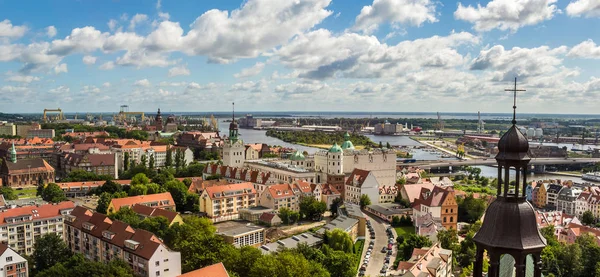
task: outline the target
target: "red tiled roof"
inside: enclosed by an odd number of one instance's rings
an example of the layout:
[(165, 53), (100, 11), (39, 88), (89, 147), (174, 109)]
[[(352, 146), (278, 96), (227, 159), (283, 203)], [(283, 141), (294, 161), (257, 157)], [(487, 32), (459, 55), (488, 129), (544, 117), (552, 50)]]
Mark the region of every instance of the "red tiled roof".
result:
[(33, 159), (17, 159), (17, 163), (9, 162), (4, 163), (7, 167), (9, 174), (13, 174), (25, 172), (26, 173), (52, 172), (54, 172), (54, 168), (47, 163), (44, 159), (38, 158)]
[(199, 269), (177, 276), (179, 277), (229, 277), (229, 276), (222, 262), (215, 264)]
[(60, 203), (54, 204), (49, 204), (37, 206), (28, 206), (10, 209), (0, 212), (0, 224), (7, 224), (6, 219), (9, 218), (23, 216), (31, 215), (34, 217), (32, 219), (48, 218), (61, 216), (61, 210), (72, 209), (76, 206), (73, 202), (69, 201), (65, 201)]
[(270, 195), (275, 199), (282, 198), (290, 197), (295, 195), (291, 186), (292, 185), (286, 184), (280, 184), (276, 185), (268, 186), (267, 190)]
[(271, 213), (266, 212), (260, 215), (262, 216), (259, 217), (259, 221), (264, 222), (271, 222), (271, 221), (275, 216), (277, 214)]
[(138, 214), (148, 217), (156, 217), (161, 216), (166, 217), (170, 224), (177, 217), (178, 213), (176, 212), (158, 208), (151, 207), (139, 204), (135, 204), (132, 209)]
[(321, 184), (322, 190), (321, 194), (324, 195), (339, 195), (340, 193), (333, 185), (329, 184)]
[(421, 189), (420, 197), (412, 204), (415, 206), (424, 205), (430, 207), (437, 207), (442, 205), (448, 195), (450, 195), (451, 190), (442, 188), (435, 185), (432, 191), (426, 188)]
[(346, 184), (347, 185), (352, 185), (356, 182), (360, 188), (361, 185), (362, 186), (363, 183), (367, 177), (369, 175), (370, 171), (363, 170), (361, 169), (355, 168), (352, 172), (349, 178), (347, 179)]
[(165, 207), (174, 207), (175, 204), (171, 195), (169, 191), (164, 193), (145, 195), (134, 196), (122, 198), (113, 198), (111, 201), (115, 209), (114, 212), (117, 212), (121, 207), (126, 206), (131, 207), (137, 204), (142, 204), (155, 202), (159, 202), (156, 207), (160, 208)]
[(298, 189), (304, 193), (311, 193), (312, 191), (310, 183), (305, 181), (299, 180), (295, 185)]
[[(256, 190), (254, 188), (253, 184), (249, 182), (244, 183), (232, 184), (224, 185), (220, 185), (208, 187), (205, 190), (208, 195), (211, 199), (222, 198), (226, 197), (226, 195), (222, 195), (226, 192), (233, 191), (238, 191), (242, 190), (244, 191), (242, 195), (247, 194), (256, 194)], [(219, 196), (215, 195), (219, 193)]]
[(204, 180), (201, 178), (191, 178), (192, 182), (188, 188), (188, 192), (196, 193), (200, 193), (206, 189), (208, 187), (216, 186), (221, 185), (226, 185), (230, 183), (226, 180), (225, 179), (211, 180)]

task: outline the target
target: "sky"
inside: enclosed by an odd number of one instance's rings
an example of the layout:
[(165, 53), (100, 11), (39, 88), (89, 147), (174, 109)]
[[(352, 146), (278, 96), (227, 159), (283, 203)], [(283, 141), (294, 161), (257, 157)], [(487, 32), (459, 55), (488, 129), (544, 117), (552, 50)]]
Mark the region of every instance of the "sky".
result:
[(120, 105), (128, 105), (130, 111), (208, 112), (230, 110), (233, 101), (238, 111), (349, 111), (382, 112), (511, 112), (513, 95), (504, 89), (514, 87), (514, 78), (518, 77), (518, 87), (527, 90), (518, 94), (518, 111), (525, 113), (552, 113), (597, 114), (600, 97), (600, 0), (494, 0), (490, 1), (378, 0), (308, 0), (186, 1), (164, 0), (155, 2), (142, 0), (112, 1), (16, 1), (0, 0), (0, 112), (11, 113), (41, 112), (45, 108), (60, 108), (65, 112), (118, 112)]

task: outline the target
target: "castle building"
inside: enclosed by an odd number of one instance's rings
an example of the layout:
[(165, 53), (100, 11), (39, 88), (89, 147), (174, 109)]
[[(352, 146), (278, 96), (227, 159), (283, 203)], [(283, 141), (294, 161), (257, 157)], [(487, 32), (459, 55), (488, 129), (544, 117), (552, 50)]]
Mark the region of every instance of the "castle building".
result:
[(245, 157), (245, 146), (243, 142), (239, 137), (238, 129), (238, 125), (235, 119), (235, 114), (233, 111), (232, 121), (229, 127), (229, 136), (225, 142), (223, 146), (223, 154), (222, 159), (225, 166), (237, 167), (241, 167), (244, 165)]
[(13, 143), (10, 153), (10, 159), (1, 160), (0, 171), (0, 177), (4, 186), (16, 188), (21, 187), (34, 187), (41, 183), (46, 183), (53, 182), (55, 177), (55, 169), (42, 158), (24, 159), (17, 160), (17, 153)]
[(329, 150), (323, 150), (314, 154), (314, 164), (316, 173), (316, 183), (323, 183), (336, 184), (341, 180), (341, 186), (335, 188), (343, 192), (344, 177), (349, 175), (356, 169), (366, 170), (372, 172), (377, 179), (381, 186), (394, 186), (396, 181), (396, 155), (394, 151), (389, 149), (360, 150), (356, 150), (353, 144), (350, 140), (350, 136), (347, 132), (344, 136), (344, 141), (340, 147), (336, 142)]

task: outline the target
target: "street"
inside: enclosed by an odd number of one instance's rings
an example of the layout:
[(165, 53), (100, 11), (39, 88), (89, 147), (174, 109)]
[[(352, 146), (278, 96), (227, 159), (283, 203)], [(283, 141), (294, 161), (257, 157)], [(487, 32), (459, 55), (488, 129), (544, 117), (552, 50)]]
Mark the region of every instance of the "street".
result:
[[(383, 267), (386, 254), (381, 252), (382, 248), (388, 246), (388, 237), (386, 233), (386, 228), (390, 225), (383, 221), (378, 218), (371, 215), (367, 213), (364, 213), (366, 218), (370, 220), (374, 230), (375, 234), (375, 242), (369, 262), (364, 276), (369, 276), (373, 277), (381, 275), (380, 271)], [(363, 263), (366, 251), (371, 240), (370, 237), (368, 227), (367, 228), (367, 232), (365, 244), (365, 249), (363, 252), (363, 259), (360, 260), (361, 267)], [(390, 257), (390, 261), (389, 265), (392, 266), (396, 256), (397, 251), (394, 244), (392, 255)], [(395, 235), (394, 240), (395, 242)]]

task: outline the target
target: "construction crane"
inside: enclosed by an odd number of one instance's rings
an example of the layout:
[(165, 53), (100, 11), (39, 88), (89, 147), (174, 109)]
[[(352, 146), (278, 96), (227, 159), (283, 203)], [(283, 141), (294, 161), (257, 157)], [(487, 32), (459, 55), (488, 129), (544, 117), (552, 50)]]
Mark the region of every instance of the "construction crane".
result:
[(145, 121), (145, 113), (143, 112), (130, 112), (129, 109), (128, 105), (121, 105), (120, 107), (120, 111), (116, 117), (117, 120), (121, 122), (126, 122), (128, 118), (129, 115), (134, 115), (132, 116), (139, 115), (141, 116), (141, 121)]
[(477, 133), (481, 134), (482, 132), (483, 134), (485, 130), (484, 125), (485, 127), (485, 123), (481, 118), (480, 113), (478, 110), (478, 118)]
[(437, 129), (441, 131), (442, 130), (444, 129), (444, 123), (441, 118), (441, 116), (439, 112), (437, 112), (437, 118), (438, 120), (437, 125)]
[(44, 109), (43, 116), (43, 120), (46, 124), (49, 120), (48, 119), (47, 113), (51, 113), (50, 112), (54, 113), (58, 113), (57, 120), (64, 120), (64, 116), (62, 110), (59, 108), (55, 109)]

